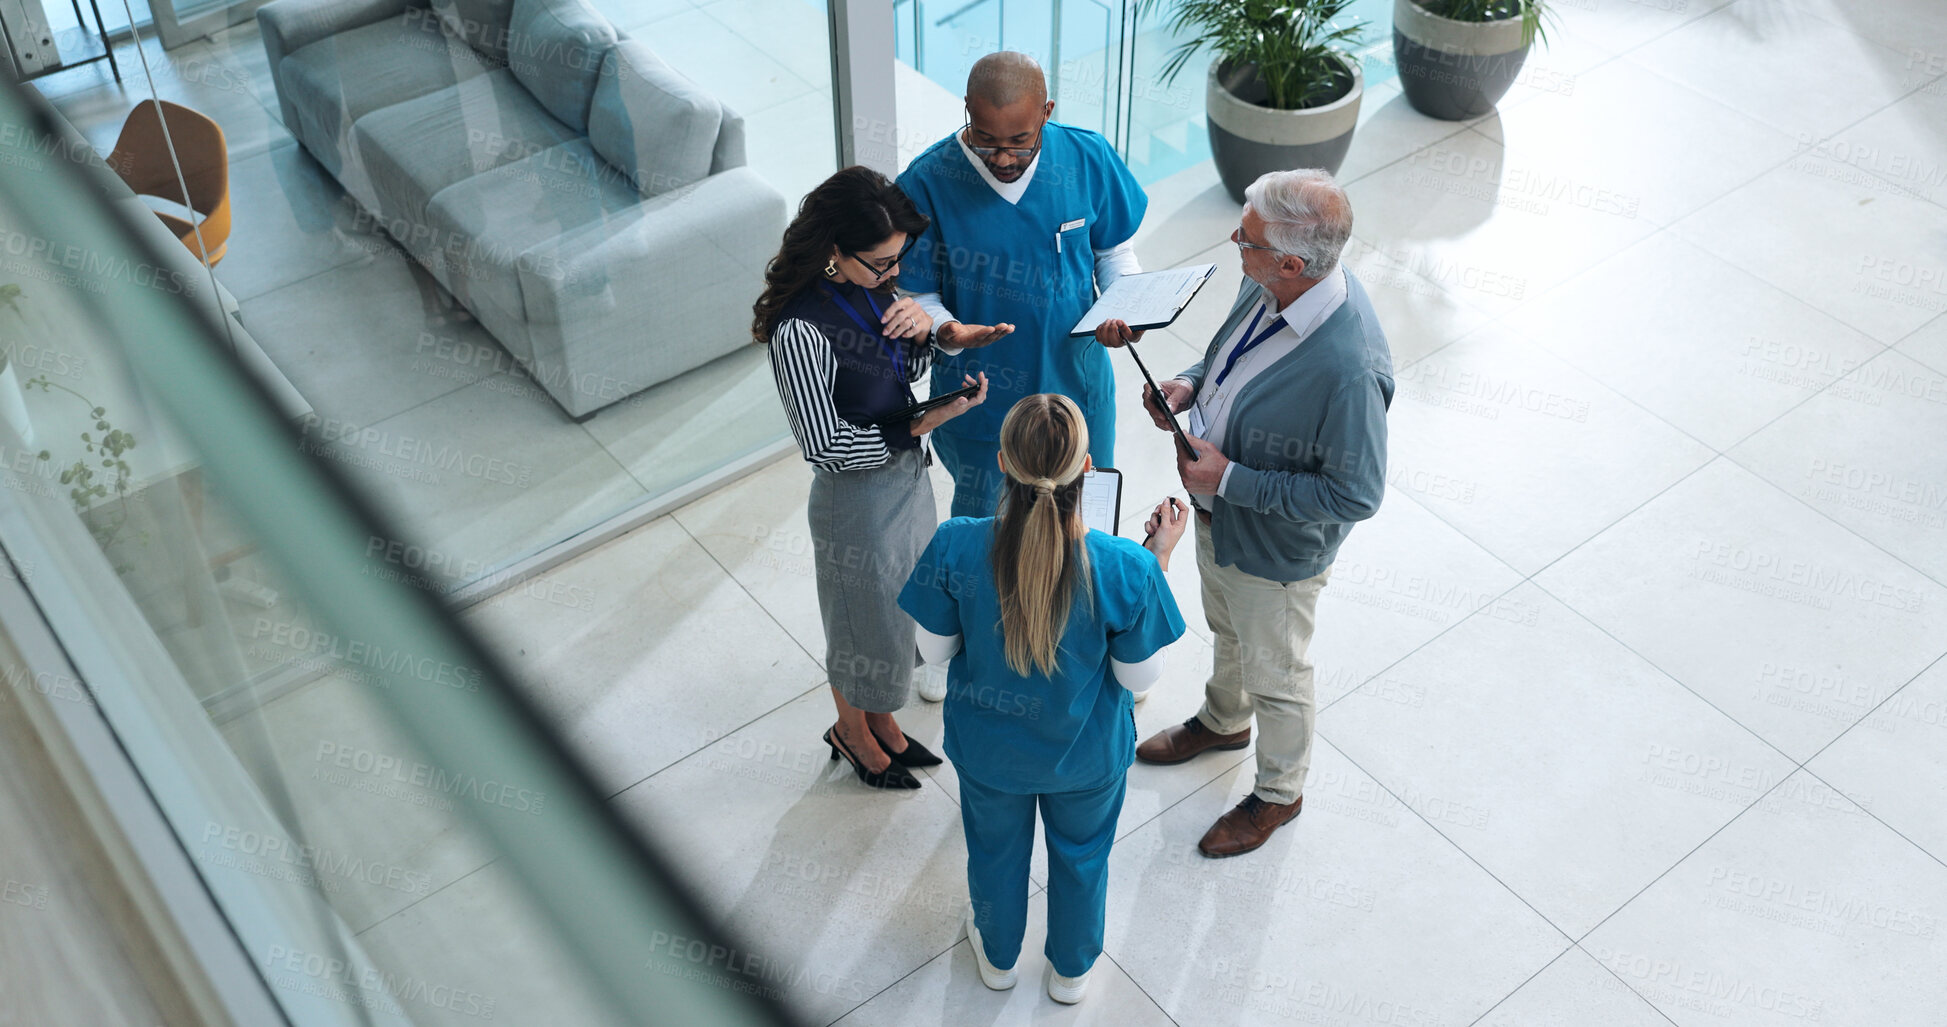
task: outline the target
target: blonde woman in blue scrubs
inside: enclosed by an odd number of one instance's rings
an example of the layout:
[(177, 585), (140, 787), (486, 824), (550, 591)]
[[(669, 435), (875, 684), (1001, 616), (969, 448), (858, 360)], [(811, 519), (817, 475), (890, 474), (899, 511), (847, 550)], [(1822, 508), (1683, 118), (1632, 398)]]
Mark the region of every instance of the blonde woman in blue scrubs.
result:
[(946, 752), (958, 775), (968, 856), (969, 935), (984, 984), (999, 991), (1013, 986), (1026, 920), (1030, 862), (1037, 808), (1043, 825), (1049, 861), (1047, 955), (1049, 995), (1064, 1004), (1080, 1001), (1103, 941), (1108, 859), (1136, 742), (1131, 689), (1145, 689), (1160, 675), (1163, 650), (1186, 630), (1163, 575), (1169, 553), (1185, 528), (1187, 508), (1173, 500), (1157, 508), (1145, 544), (1084, 528), (1078, 509), (1083, 475), (1090, 468), (1088, 431), (1081, 409), (1062, 394), (1036, 394), (1018, 401), (1000, 426), (998, 463), (1006, 478), (997, 517), (949, 519), (938, 528), (901, 593), (899, 603), (917, 621), (920, 652), (929, 664), (950, 661), (944, 711)]

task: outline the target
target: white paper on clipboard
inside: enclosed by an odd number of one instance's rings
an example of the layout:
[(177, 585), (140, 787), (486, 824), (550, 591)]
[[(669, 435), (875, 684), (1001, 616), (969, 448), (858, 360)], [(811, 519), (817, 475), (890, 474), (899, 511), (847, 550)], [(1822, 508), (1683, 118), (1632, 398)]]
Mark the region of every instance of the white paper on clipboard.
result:
[(1215, 269), (1215, 264), (1201, 264), (1150, 272), (1123, 275), (1106, 289), (1068, 334), (1075, 336), (1091, 334), (1105, 320), (1120, 319), (1136, 330), (1164, 327), (1173, 322)]
[(1112, 535), (1116, 534), (1122, 488), (1122, 478), (1119, 471), (1109, 467), (1085, 472), (1079, 510), (1086, 528), (1099, 530)]

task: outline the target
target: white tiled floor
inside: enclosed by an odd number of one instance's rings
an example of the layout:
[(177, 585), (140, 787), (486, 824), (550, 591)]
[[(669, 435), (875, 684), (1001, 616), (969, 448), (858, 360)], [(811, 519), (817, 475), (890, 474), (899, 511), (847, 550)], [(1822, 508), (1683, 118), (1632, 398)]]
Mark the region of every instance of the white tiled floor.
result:
[[(956, 796), (945, 767), (914, 797), (869, 797), (821, 759), (815, 737), (831, 716), (817, 686), (621, 793), (618, 805), (679, 845), (709, 903), (749, 938), (868, 987), (862, 1003), (809, 993), (792, 998), (815, 1022), (984, 1023), (1927, 1024), (1947, 997), (1947, 762), (1947, 585), (1947, 377), (1947, 211), (1925, 165), (1886, 164), (1886, 151), (1940, 154), (1947, 128), (1878, 18), (1851, 25), (1846, 9), (1739, 1), (1665, 18), (1625, 18), (1623, 4), (1562, 10), (1590, 39), (1569, 88), (1535, 91), (1474, 126), (1431, 123), (1376, 89), (1347, 169), (1356, 213), (1352, 262), (1374, 295), (1400, 365), (1387, 507), (1351, 534), (1319, 611), (1320, 739), (1304, 817), (1251, 857), (1215, 864), (1194, 855), (1195, 837), (1250, 784), (1248, 753), (1135, 771), (1114, 857), (1107, 952), (1096, 994), (1070, 1010), (1037, 993), (1042, 964), (1031, 932), (1020, 990), (998, 995), (978, 986), (965, 942), (938, 913), (965, 893), (957, 831), (935, 800)], [(809, 472), (789, 459), (676, 513), (665, 551), (700, 544), (776, 627), (744, 636), (794, 667), (823, 653), (802, 518)], [(1149, 266), (1212, 259), (1225, 295), (1238, 279), (1224, 236), (1237, 215), (1206, 165), (1157, 184), (1138, 249)], [(1193, 627), (1141, 715), (1145, 732), (1194, 710), (1209, 649), (1191, 560), (1169, 575)], [(1119, 445), (1134, 512), (1172, 488), (1168, 451), (1131, 417)], [(1812, 96), (1762, 86), (1773, 48), (1822, 54)], [(1182, 362), (1205, 343), (1222, 304), (1206, 303), (1148, 344)], [(794, 756), (789, 774), (737, 773), (767, 743)], [(654, 685), (672, 715), (701, 706), (686, 681)], [(905, 901), (860, 904), (860, 882), (891, 877)], [(814, 888), (787, 868), (833, 860), (837, 880)], [(906, 718), (920, 738), (937, 739), (938, 710), (921, 706)], [(1618, 198), (1621, 211), (1552, 191), (1562, 182)], [(1939, 22), (1916, 18), (1913, 45), (1947, 47)], [(1816, 142), (1829, 136), (1879, 148), (1881, 164)], [(719, 689), (763, 688), (762, 677), (714, 681)], [(697, 815), (713, 801), (739, 811), (721, 821)]]
[[(1250, 786), (1250, 752), (1135, 770), (1113, 860), (1107, 952), (1087, 1002), (1060, 1008), (1040, 994), (1039, 925), (1031, 928), (1016, 992), (980, 988), (956, 916), (966, 893), (953, 773), (940, 767), (915, 794), (871, 794), (827, 761), (817, 738), (830, 719), (804, 517), (809, 471), (786, 459), (469, 613), (611, 789), (617, 810), (663, 842), (711, 910), (758, 948), (814, 971), (785, 998), (817, 1023), (1410, 1024), (1575, 1025), (1938, 1024), (1947, 996), (1947, 375), (1947, 208), (1937, 171), (1947, 157), (1947, 19), (1930, 0), (1563, 4), (1564, 50), (1534, 58), (1559, 73), (1472, 126), (1427, 122), (1387, 88), (1373, 91), (1346, 171), (1357, 216), (1348, 260), (1373, 294), (1399, 365), (1386, 507), (1353, 531), (1319, 607), (1320, 738), (1302, 817), (1256, 854), (1215, 864), (1194, 854), (1197, 835)], [(376, 260), (304, 163), (271, 147), (244, 171), (293, 195), (294, 280), (266, 283), (251, 299), (277, 304), (326, 273), (355, 281)], [(1215, 260), (1222, 296), (1238, 281), (1227, 233), (1238, 216), (1206, 164), (1156, 184), (1138, 249), (1148, 266)], [(461, 936), (453, 925), (505, 887), (489, 865), (401, 911), (374, 903), (366, 939), (385, 952)], [(1138, 719), (1145, 734), (1195, 710), (1210, 649), (1187, 545), (1169, 577), (1192, 625)], [(1120, 443), (1131, 517), (1172, 489), (1168, 447), (1132, 418)], [(1185, 362), (1206, 343), (1222, 303), (1208, 300), (1145, 345)], [(301, 746), (334, 724), (301, 692), (265, 710)], [(599, 450), (640, 475), (669, 456), (594, 430)], [(718, 11), (664, 2), (630, 28), (644, 36)], [(538, 1023), (549, 1002), (529, 981), (508, 991), (503, 1019)], [(478, 856), (444, 849), (414, 857), (449, 879)], [(918, 705), (903, 720), (916, 738), (939, 740), (939, 708)], [(801, 90), (778, 100), (776, 132), (800, 119)], [(414, 401), (464, 405), (460, 381)], [(802, 68), (777, 60), (763, 74), (802, 81)]]

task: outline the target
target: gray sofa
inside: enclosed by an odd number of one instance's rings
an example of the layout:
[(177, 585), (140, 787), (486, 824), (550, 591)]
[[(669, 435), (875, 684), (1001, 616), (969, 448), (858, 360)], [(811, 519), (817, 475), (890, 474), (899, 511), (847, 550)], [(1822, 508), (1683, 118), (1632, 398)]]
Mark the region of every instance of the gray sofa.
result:
[(748, 314), (788, 213), (783, 196), (745, 165), (743, 120), (661, 61), (645, 42), (623, 36), (582, 0), (433, 0), (430, 8), (408, 0), (275, 0), (257, 13), (285, 125), (410, 255), (430, 270), (574, 418), (746, 345)]

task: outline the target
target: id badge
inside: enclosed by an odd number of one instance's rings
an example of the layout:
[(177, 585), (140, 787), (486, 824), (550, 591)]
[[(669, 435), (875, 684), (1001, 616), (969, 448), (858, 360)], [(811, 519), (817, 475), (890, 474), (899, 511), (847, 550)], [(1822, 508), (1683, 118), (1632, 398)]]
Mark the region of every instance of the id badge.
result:
[(1187, 410), (1187, 426), (1190, 434), (1199, 438), (1206, 438), (1207, 425), (1200, 404), (1194, 404)]

